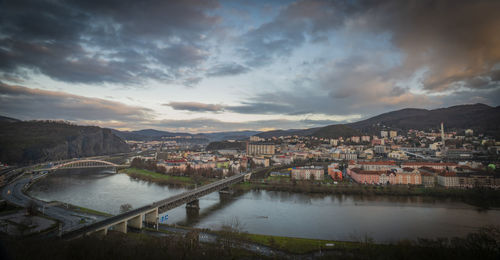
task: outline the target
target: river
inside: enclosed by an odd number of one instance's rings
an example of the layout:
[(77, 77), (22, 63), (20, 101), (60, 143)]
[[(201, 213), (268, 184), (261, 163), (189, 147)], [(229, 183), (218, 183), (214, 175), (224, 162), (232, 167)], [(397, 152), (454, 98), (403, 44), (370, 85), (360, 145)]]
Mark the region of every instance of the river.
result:
[[(232, 225), (250, 233), (336, 240), (360, 240), (367, 236), (379, 242), (388, 242), (401, 239), (427, 238), (461, 236), (487, 225), (500, 225), (500, 210), (481, 210), (461, 202), (418, 197), (412, 197), (329, 195), (313, 195), (259, 190), (240, 193), (220, 199), (218, 193), (212, 193), (200, 199), (200, 212), (187, 212), (183, 206), (169, 211), (162, 215), (168, 215), (167, 223), (173, 223), (204, 228), (219, 229), (224, 225)], [(59, 171), (50, 175), (33, 185), (29, 191), (31, 196), (48, 201), (60, 201), (113, 214), (119, 213), (121, 204), (129, 203), (135, 208), (186, 191), (185, 188), (165, 186), (133, 179), (124, 174), (113, 174), (104, 170), (86, 170)]]

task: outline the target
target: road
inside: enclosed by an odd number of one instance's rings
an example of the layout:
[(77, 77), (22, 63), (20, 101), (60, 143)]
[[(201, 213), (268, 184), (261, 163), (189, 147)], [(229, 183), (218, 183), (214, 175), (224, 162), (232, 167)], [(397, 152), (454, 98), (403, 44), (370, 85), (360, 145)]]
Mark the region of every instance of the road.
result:
[[(27, 207), (32, 201), (37, 206), (38, 210), (43, 212), (46, 215), (61, 222), (62, 224), (62, 231), (66, 232), (77, 229), (89, 224), (88, 221), (96, 221), (104, 219), (106, 217), (92, 215), (74, 211), (62, 207), (54, 206), (50, 203), (28, 197), (23, 191), (25, 186), (29, 184), (31, 177), (26, 175), (26, 177), (22, 177), (4, 186), (1, 193), (3, 198), (10, 203), (23, 207)], [(81, 223), (83, 217), (87, 222)]]

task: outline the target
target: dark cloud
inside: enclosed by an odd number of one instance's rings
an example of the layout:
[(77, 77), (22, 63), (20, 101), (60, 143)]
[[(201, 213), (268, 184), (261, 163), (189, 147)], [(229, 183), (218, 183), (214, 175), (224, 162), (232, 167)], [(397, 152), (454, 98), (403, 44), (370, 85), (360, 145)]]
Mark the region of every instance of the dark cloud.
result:
[(236, 106), (230, 106), (226, 107), (227, 111), (244, 114), (288, 114), (288, 115), (292, 114), (297, 115), (298, 111), (295, 110), (294, 107), (289, 104), (282, 104), (270, 102), (243, 102), (242, 105)]
[[(377, 1), (331, 1), (312, 0), (308, 1), (298, 1), (284, 8), (278, 16), (270, 22), (266, 23), (242, 36), (244, 42), (242, 52), (248, 63), (254, 66), (266, 65), (273, 62), (275, 58), (290, 55), (292, 51), (309, 40), (313, 42), (328, 36), (330, 31), (345, 30), (350, 33), (343, 35), (372, 34), (390, 34), (390, 41), (402, 54), (402, 67), (391, 69), (391, 75), (396, 79), (410, 76), (420, 69), (428, 69), (422, 81), (423, 88), (428, 91), (441, 91), (458, 87), (498, 87), (500, 83), (494, 77), (486, 78), (480, 83), (469, 79), (491, 73), (500, 62), (500, 35), (497, 30), (500, 26), (500, 17), (498, 13), (500, 2), (495, 0), (470, 1), (466, 0), (452, 0), (434, 1), (430, 0), (414, 1), (385, 0)], [(346, 91), (340, 91), (336, 96), (344, 96)], [(365, 58), (369, 58), (371, 54), (365, 54)]]
[(241, 74), (245, 73), (249, 71), (249, 68), (246, 67), (237, 63), (226, 63), (224, 64), (219, 64), (212, 67), (206, 74), (208, 76), (212, 77), (229, 76)]
[(20, 86), (15, 86), (4, 84), (0, 82), (0, 111), (11, 117), (22, 119), (60, 119), (72, 121), (94, 121), (98, 122), (107, 121), (119, 121), (131, 123), (135, 123), (152, 119), (153, 111), (147, 108), (130, 106), (122, 103), (101, 99), (84, 97), (61, 92), (32, 89)]
[(280, 12), (277, 17), (270, 22), (266, 23), (255, 29), (248, 32), (241, 37), (243, 45), (239, 50), (250, 66), (260, 66), (267, 65), (277, 58), (289, 55), (296, 48), (305, 43), (308, 37), (312, 38), (312, 42), (324, 41), (328, 39), (327, 32), (337, 29), (344, 23), (344, 18), (356, 9), (353, 3), (346, 1), (337, 1), (334, 5), (331, 1), (315, 0), (309, 1), (298, 1), (289, 5)]
[(171, 103), (163, 104), (164, 106), (168, 106), (176, 110), (182, 110), (194, 112), (231, 112), (243, 114), (275, 114), (296, 115), (300, 115), (307, 114), (310, 112), (295, 110), (293, 106), (289, 104), (280, 104), (269, 102), (244, 102), (240, 105), (231, 106), (219, 104), (211, 104), (196, 102), (169, 102)]
[(207, 48), (202, 45), (206, 36), (220, 18), (206, 14), (211, 10), (218, 7), (218, 2), (197, 0), (183, 1), (162, 1), (158, 0), (140, 1), (125, 0), (95, 1), (37, 1), (21, 0), (19, 1), (1, 1), (0, 6), (0, 70), (3, 74), (18, 75), (25, 69), (48, 76), (54, 79), (67, 82), (96, 83), (110, 82), (126, 84), (134, 84), (149, 79), (165, 81), (183, 80), (194, 76), (187, 73), (179, 73), (179, 69), (186, 67), (194, 68), (208, 58)]
[(176, 110), (184, 110), (194, 112), (222, 112), (224, 108), (222, 105), (216, 104), (208, 104), (196, 102), (171, 102), (167, 104), (163, 104), (164, 106), (168, 106)]

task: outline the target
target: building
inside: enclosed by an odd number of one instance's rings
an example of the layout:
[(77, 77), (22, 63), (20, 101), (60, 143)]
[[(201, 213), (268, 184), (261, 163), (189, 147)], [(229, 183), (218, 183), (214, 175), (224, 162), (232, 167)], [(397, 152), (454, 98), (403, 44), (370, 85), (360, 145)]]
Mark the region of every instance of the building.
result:
[(389, 158), (397, 160), (408, 160), (408, 157), (405, 152), (397, 150), (393, 151), (392, 151), (387, 155), (388, 157)]
[(397, 137), (397, 131), (391, 131), (393, 130), (389, 131), (389, 136), (390, 138), (394, 138)]
[(422, 181), (422, 185), (423, 183), (424, 187), (435, 187), (436, 181), (436, 177), (430, 173), (421, 171), (420, 173), (421, 175)]
[(318, 180), (323, 180), (324, 178), (324, 171), (323, 167), (319, 166), (306, 166), (302, 167), (296, 167), (292, 168), (291, 175), (292, 179), (297, 180), (313, 180), (311, 179)]
[(371, 162), (367, 162), (359, 161), (361, 162), (357, 162), (355, 165), (356, 168), (360, 168), (364, 170), (370, 171), (389, 170), (396, 168), (397, 166), (395, 162), (396, 161), (381, 161)]
[(459, 187), (459, 178), (455, 172), (449, 172), (445, 171), (440, 173), (439, 173), (437, 177), (437, 183), (440, 185), (448, 188), (453, 187)]
[(258, 136), (250, 136), (250, 141), (253, 142), (257, 142), (264, 141), (265, 139)]
[(293, 163), (293, 158), (292, 156), (284, 155), (275, 155), (272, 157), (272, 161), (278, 164), (285, 165)]
[(387, 138), (388, 136), (388, 132), (386, 131), (381, 131), (380, 135), (382, 139), (383, 138)]
[(361, 141), (364, 142), (370, 142), (370, 136), (361, 136)]
[(359, 143), (360, 141), (360, 137), (358, 136), (352, 136), (351, 139), (352, 142), (355, 143)]
[(387, 147), (383, 145), (375, 145), (373, 149), (376, 154), (383, 154), (387, 153)]
[(383, 139), (373, 138), (371, 142), (372, 146), (379, 145), (383, 145), (385, 144), (385, 140)]
[(333, 163), (328, 166), (328, 174), (331, 178), (335, 180), (340, 180), (340, 182), (343, 178), (342, 171), (339, 170), (339, 164), (337, 163)]
[(396, 172), (396, 182), (397, 184), (410, 185), (418, 185), (422, 184), (420, 173), (417, 169), (409, 168), (403, 168), (403, 171), (399, 172), (401, 171)]
[(271, 155), (275, 154), (275, 146), (274, 144), (266, 143), (247, 143), (247, 155)]
[(264, 167), (268, 167), (270, 165), (269, 163), (269, 159), (261, 157), (255, 157), (251, 159), (253, 160), (252, 161), (257, 165)]
[(432, 168), (438, 170), (455, 171), (456, 167), (459, 166), (455, 163), (446, 163), (428, 162), (406, 162), (401, 164), (401, 167), (404, 168), (406, 167), (413, 168), (417, 169), (423, 167), (427, 167)]
[(396, 173), (395, 171), (385, 171), (380, 174), (379, 181), (380, 184), (393, 184), (391, 185), (397, 184)]
[(355, 182), (363, 184), (379, 184), (380, 182), (380, 175), (386, 171), (373, 171), (365, 170), (358, 168), (354, 168), (352, 169), (348, 169), (347, 172), (348, 174)]

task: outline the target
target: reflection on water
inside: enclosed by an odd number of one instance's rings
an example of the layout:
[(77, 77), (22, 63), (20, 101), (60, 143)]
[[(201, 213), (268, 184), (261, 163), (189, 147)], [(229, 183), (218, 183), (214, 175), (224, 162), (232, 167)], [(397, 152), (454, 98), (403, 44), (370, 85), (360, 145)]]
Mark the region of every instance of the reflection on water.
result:
[[(200, 199), (200, 211), (188, 211), (182, 206), (167, 212), (168, 216), (168, 223), (176, 223), (199, 227), (216, 229), (237, 219), (249, 233), (315, 238), (345, 240), (354, 240), (368, 235), (378, 241), (387, 241), (406, 238), (410, 239), (439, 237), (462, 236), (479, 227), (492, 224), (500, 225), (500, 210), (477, 211), (474, 207), (460, 202), (423, 197), (316, 195), (255, 190), (221, 196), (217, 193), (210, 194)], [(118, 213), (121, 204), (130, 203), (134, 208), (187, 191), (183, 188), (164, 186), (142, 181), (135, 180), (123, 174), (116, 174), (95, 170), (73, 170), (58, 172), (49, 176), (32, 186), (29, 194), (46, 201), (57, 200), (114, 214)]]

